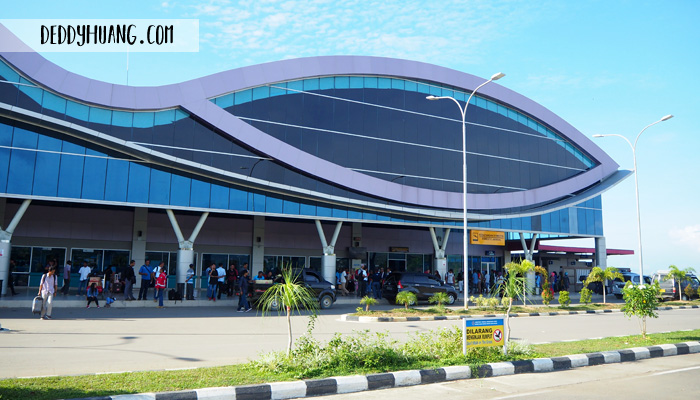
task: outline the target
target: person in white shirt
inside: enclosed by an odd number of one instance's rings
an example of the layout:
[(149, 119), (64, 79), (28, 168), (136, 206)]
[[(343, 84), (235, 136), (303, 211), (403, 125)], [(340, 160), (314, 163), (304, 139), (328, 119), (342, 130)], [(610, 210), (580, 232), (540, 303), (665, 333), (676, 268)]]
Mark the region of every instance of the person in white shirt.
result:
[(221, 299), (221, 295), (222, 293), (225, 289), (226, 270), (224, 268), (222, 263), (219, 263), (218, 267), (216, 271), (218, 278), (218, 293), (216, 297), (220, 300)]
[(83, 265), (78, 272), (80, 281), (77, 296), (86, 295), (87, 285), (90, 273), (93, 271), (88, 265), (87, 261), (83, 261)]
[(345, 296), (349, 295), (349, 292), (346, 286), (347, 286), (347, 268), (344, 268), (341, 273), (340, 280), (340, 284), (339, 286), (341, 291), (341, 295)]
[(38, 294), (42, 297), (42, 303), (41, 318), (45, 320), (51, 319), (53, 297), (56, 293), (57, 284), (56, 269), (54, 265), (48, 267), (48, 272), (42, 276)]

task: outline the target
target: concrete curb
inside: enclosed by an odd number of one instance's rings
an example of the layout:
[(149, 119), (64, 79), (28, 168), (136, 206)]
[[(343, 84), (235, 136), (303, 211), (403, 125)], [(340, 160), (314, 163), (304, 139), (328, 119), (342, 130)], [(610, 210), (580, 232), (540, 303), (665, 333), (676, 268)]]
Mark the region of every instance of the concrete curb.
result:
[[(459, 315), (460, 316), (433, 316), (411, 317), (381, 317), (355, 316), (348, 314), (344, 314), (340, 316), (340, 321), (365, 323), (378, 322), (398, 322), (429, 321), (454, 320), (477, 318), (489, 318), (502, 317), (506, 314)], [(508, 315), (511, 317), (525, 317), (548, 316), (567, 315), (590, 314), (619, 313), (623, 311), (620, 309), (608, 309), (604, 310), (570, 311), (560, 311), (541, 313), (512, 313)], [(676, 306), (658, 307), (657, 310), (690, 309), (695, 309), (700, 308), (700, 306), (695, 305), (691, 306)]]
[(321, 379), (230, 387), (207, 388), (183, 391), (110, 396), (87, 398), (78, 400), (213, 400), (217, 399), (256, 400), (288, 399), (357, 392), (380, 389), (436, 383), (462, 379), (481, 378), (528, 373), (549, 372), (589, 366), (642, 360), (651, 358), (700, 353), (700, 341), (625, 349), (621, 350), (526, 360), (485, 364), (474, 370), (467, 366), (452, 366), (428, 370), (413, 370), (374, 374), (337, 377)]

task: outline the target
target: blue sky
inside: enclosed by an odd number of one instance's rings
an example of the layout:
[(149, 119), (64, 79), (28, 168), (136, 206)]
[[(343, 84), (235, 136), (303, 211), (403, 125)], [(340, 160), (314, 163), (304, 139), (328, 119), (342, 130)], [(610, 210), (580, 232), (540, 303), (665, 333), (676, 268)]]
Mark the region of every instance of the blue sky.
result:
[[(697, 155), (700, 144), (697, 111), (700, 78), (693, 73), (700, 70), (700, 29), (696, 19), (700, 12), (700, 2), (691, 0), (657, 1), (331, 1), (260, 0), (248, 1), (51, 1), (16, 2), (4, 8), (2, 19), (29, 18), (56, 18), (200, 19), (200, 51), (196, 53), (130, 53), (129, 58), (129, 84), (134, 85), (157, 85), (182, 81), (238, 67), (288, 58), (344, 54), (384, 56), (424, 61), (485, 77), (501, 71), (507, 74), (499, 83), (536, 101), (562, 117), (586, 135), (616, 133), (633, 139), (643, 127), (669, 113), (676, 117), (648, 129), (640, 139), (637, 151), (641, 205), (645, 273), (673, 265), (700, 269), (700, 214), (696, 203), (700, 196)], [(608, 248), (637, 249), (634, 181), (630, 178), (603, 195), (604, 225)], [(122, 53), (48, 53), (44, 56), (66, 69), (92, 78), (117, 83), (126, 83), (126, 55)], [(593, 139), (625, 169), (633, 169), (632, 151), (621, 138)], [(608, 265), (638, 269), (637, 255), (609, 257)], [(593, 239), (580, 241), (574, 245), (593, 247)]]

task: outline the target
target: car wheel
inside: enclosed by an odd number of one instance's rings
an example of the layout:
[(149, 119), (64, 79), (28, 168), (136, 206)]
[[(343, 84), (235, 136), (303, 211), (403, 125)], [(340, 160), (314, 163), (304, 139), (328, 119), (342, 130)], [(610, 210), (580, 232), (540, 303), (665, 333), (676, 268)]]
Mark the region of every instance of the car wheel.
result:
[(323, 295), (319, 301), (321, 309), (327, 309), (333, 306), (333, 301), (330, 295)]
[(450, 305), (454, 304), (455, 303), (457, 299), (455, 294), (451, 293), (448, 293), (448, 299), (447, 304)]

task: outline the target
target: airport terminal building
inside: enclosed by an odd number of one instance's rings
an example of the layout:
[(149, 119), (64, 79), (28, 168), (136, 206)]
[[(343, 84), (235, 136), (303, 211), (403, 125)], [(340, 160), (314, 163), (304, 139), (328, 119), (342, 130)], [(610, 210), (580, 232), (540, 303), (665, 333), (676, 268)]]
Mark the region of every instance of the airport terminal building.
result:
[[(462, 104), (484, 79), (440, 66), (407, 60), (358, 56), (333, 56), (286, 60), (231, 70), (177, 84), (154, 87), (134, 87), (96, 81), (65, 70), (32, 52), (0, 53), (0, 274), (5, 294), (11, 257), (16, 263), (12, 277), (16, 286), (36, 286), (48, 259), (55, 258), (60, 267), (69, 259), (76, 267), (86, 260), (100, 270), (111, 267), (118, 272), (133, 258), (139, 266), (146, 259), (166, 262), (175, 281), (182, 283), (188, 264), (195, 264), (198, 272), (211, 263), (249, 263), (253, 273), (289, 264), (314, 268), (332, 281), (336, 268), (364, 264), (396, 270), (461, 269), (463, 264), (462, 237), (462, 119), (453, 101), (427, 101), (428, 95), (453, 97)], [(595, 261), (567, 264), (566, 268), (589, 268), (591, 264), (604, 266), (606, 254), (602, 216), (601, 193), (630, 175), (580, 132), (540, 104), (492, 82), (472, 98), (467, 115), (467, 166), (470, 269), (493, 271), (502, 268), (516, 248), (531, 256), (538, 239), (595, 238)], [(19, 40), (0, 24), (0, 40)], [(558, 261), (542, 266), (560, 269)]]

